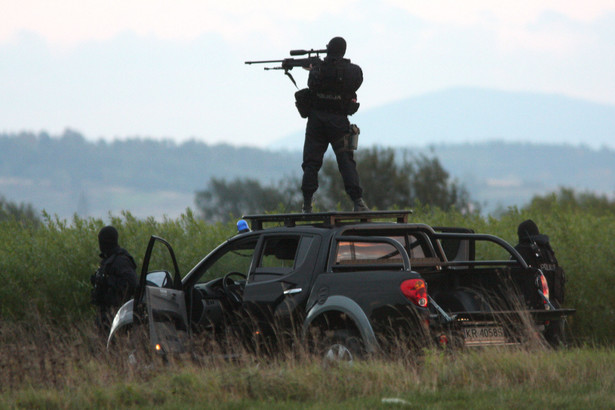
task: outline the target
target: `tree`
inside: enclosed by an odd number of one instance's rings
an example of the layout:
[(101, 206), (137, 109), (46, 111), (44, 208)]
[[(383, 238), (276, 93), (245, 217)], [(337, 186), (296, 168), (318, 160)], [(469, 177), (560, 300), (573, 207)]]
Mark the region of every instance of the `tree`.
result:
[(36, 224), (40, 223), (40, 219), (37, 212), (31, 204), (22, 203), (18, 204), (7, 200), (4, 197), (0, 196), (0, 221), (11, 220), (16, 220), (26, 222), (30, 222)]
[(412, 172), (409, 173), (411, 180), (413, 204), (419, 203), (437, 207), (447, 211), (454, 206), (466, 212), (472, 208), (467, 190), (455, 181), (451, 181), (449, 173), (444, 169), (437, 158), (429, 158), (424, 155), (420, 155), (412, 165)]
[[(361, 151), (357, 156), (357, 162), (366, 201), (370, 207), (382, 210), (396, 208), (411, 208), (420, 204), (438, 207), (445, 210), (455, 207), (462, 211), (470, 211), (474, 205), (470, 202), (469, 195), (464, 187), (451, 180), (449, 174), (441, 165), (438, 159), (422, 155), (418, 157), (406, 156), (400, 163), (396, 157), (396, 151), (389, 148), (373, 148)], [(203, 218), (210, 221), (226, 221), (244, 214), (279, 211), (284, 212), (296, 212), (301, 208), (302, 196), (300, 189), (300, 181), (296, 178), (283, 179), (273, 186), (262, 186), (256, 179), (236, 179), (230, 182), (220, 179), (212, 178), (208, 189), (197, 193), (195, 203)], [(353, 209), (350, 200), (345, 192), (336, 161), (331, 158), (326, 158), (320, 173), (320, 187), (316, 195), (315, 211), (331, 211), (337, 209), (339, 205), (346, 209)]]
[[(455, 181), (451, 181), (449, 174), (442, 166), (437, 158), (430, 158), (424, 155), (416, 157), (406, 154), (401, 162), (396, 159), (396, 150), (389, 148), (376, 148), (366, 149), (359, 152), (356, 159), (364, 194), (364, 198), (370, 207), (381, 209), (389, 209), (393, 207), (409, 208), (420, 204), (434, 206), (446, 210), (454, 206), (463, 211), (468, 211), (474, 206), (470, 201), (468, 191)], [(350, 206), (350, 201), (344, 190), (343, 183), (334, 159), (328, 157), (324, 162), (320, 175), (320, 185), (317, 202), (325, 209), (333, 209), (339, 204), (346, 208)]]
[(208, 189), (196, 193), (195, 202), (202, 218), (209, 221), (220, 221), (225, 222), (245, 214), (264, 213), (269, 211), (280, 210), (287, 212), (298, 207), (300, 203), (298, 181), (290, 179), (280, 181), (276, 186), (262, 186), (257, 180), (237, 178), (229, 182), (223, 179), (211, 178)]
[(559, 191), (546, 194), (543, 196), (538, 195), (534, 196), (530, 202), (525, 208), (531, 210), (535, 210), (544, 213), (551, 212), (552, 208), (556, 206), (565, 209), (574, 210), (589, 213), (596, 215), (611, 215), (615, 214), (615, 200), (611, 200), (605, 195), (599, 195), (589, 192), (576, 193), (573, 189), (561, 187)]
[[(400, 167), (395, 162), (395, 151), (391, 149), (372, 149), (361, 152), (357, 157), (357, 166), (364, 191), (364, 198), (369, 205), (381, 209), (388, 209), (396, 205), (401, 206), (409, 202), (411, 187), (408, 178), (409, 167), (405, 164)], [(318, 194), (319, 200), (327, 209), (334, 209), (338, 203), (347, 205), (351, 202), (344, 189), (342, 179), (334, 159), (327, 158), (324, 162), (320, 175), (321, 187)]]

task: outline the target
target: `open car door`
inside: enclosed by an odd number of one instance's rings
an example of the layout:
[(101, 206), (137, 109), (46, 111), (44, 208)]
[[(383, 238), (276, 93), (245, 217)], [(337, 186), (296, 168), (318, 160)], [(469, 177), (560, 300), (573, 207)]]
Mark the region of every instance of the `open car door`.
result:
[[(188, 325), (186, 303), (178, 266), (174, 252), (170, 244), (162, 238), (155, 236), (151, 236), (144, 258), (139, 283), (135, 293), (134, 306), (135, 318), (141, 318), (142, 324), (147, 323), (149, 328), (150, 344), (158, 352), (163, 354), (170, 353), (182, 353), (186, 350), (190, 329)], [(173, 276), (167, 271), (149, 271), (150, 261), (155, 244), (161, 242), (167, 249), (173, 265)]]

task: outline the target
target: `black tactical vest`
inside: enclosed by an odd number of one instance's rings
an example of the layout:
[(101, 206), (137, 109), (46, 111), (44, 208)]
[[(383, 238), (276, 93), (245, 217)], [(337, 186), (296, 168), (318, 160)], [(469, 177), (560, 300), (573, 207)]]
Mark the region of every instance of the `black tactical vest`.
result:
[(319, 66), (313, 68), (310, 73), (308, 84), (314, 98), (313, 103), (313, 108), (324, 111), (346, 115), (348, 110), (348, 105), (356, 96), (355, 92), (359, 87), (362, 82), (362, 73), (359, 67), (353, 64), (347, 59), (339, 59), (337, 60), (326, 60)]

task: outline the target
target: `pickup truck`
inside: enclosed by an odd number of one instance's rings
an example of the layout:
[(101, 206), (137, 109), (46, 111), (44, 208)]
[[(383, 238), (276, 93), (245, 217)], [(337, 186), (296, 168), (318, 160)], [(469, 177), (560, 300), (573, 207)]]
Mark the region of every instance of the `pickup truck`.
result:
[[(152, 236), (145, 254), (139, 285), (133, 299), (121, 307), (114, 319), (108, 339), (109, 348), (119, 335), (134, 332), (135, 327), (147, 328), (150, 347), (165, 355), (195, 349), (209, 349), (213, 342), (218, 346), (228, 346), (236, 342), (253, 351), (274, 351), (284, 344), (300, 342), (330, 360), (351, 360), (371, 353), (384, 352), (392, 346), (401, 344), (410, 348), (434, 345), (457, 347), (522, 344), (561, 325), (574, 309), (555, 308), (550, 302), (547, 281), (539, 269), (531, 268), (511, 245), (496, 236), (474, 233), (471, 229), (433, 226), (408, 221), (412, 211), (372, 211), (355, 213), (333, 212), (306, 214), (247, 215), (238, 224), (238, 233), (211, 251), (182, 278), (171, 245), (162, 238)], [(167, 247), (173, 271), (149, 270), (153, 247), (161, 245)]]

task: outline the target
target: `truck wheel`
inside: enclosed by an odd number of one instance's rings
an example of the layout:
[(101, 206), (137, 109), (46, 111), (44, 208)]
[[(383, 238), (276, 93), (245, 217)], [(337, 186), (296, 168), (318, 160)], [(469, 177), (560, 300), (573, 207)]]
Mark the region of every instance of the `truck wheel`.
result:
[(544, 335), (546, 340), (553, 349), (562, 348), (567, 346), (566, 323), (566, 319), (561, 319), (552, 322), (549, 326)]
[(325, 332), (325, 338), (319, 343), (320, 347), (318, 351), (323, 360), (325, 366), (337, 365), (342, 363), (351, 364), (365, 356), (365, 350), (360, 337), (347, 329), (339, 329)]
[[(565, 348), (568, 344), (567, 331), (567, 324), (566, 317), (558, 320), (553, 321), (546, 330), (544, 334), (545, 339), (549, 344), (553, 348)], [(558, 310), (560, 307), (560, 305), (556, 299), (552, 303)]]

